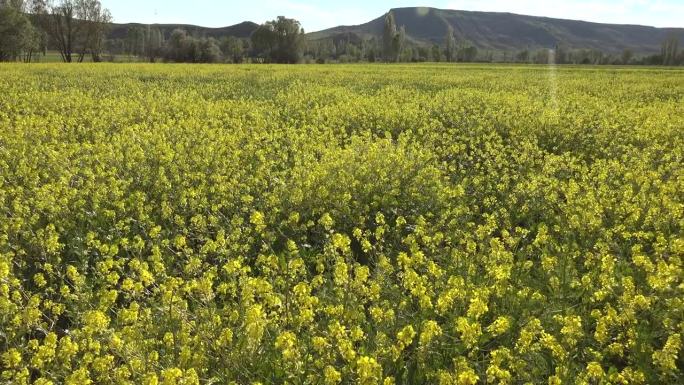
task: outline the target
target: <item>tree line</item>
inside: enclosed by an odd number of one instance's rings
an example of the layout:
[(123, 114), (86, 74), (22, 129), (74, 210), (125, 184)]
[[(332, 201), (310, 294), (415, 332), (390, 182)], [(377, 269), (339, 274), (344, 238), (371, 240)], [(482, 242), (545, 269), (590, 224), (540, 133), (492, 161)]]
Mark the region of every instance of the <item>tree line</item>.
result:
[(199, 37), (193, 36), (181, 28), (174, 29), (167, 37), (158, 27), (146, 26), (138, 26), (129, 28), (125, 38), (110, 40), (108, 44), (110, 54), (132, 55), (154, 62), (159, 60), (167, 62), (211, 63), (240, 63), (247, 62), (274, 63), (297, 63), (302, 62), (306, 43), (304, 31), (298, 21), (281, 16), (258, 27), (248, 39), (229, 36), (217, 39), (212, 37)]
[(117, 55), (133, 56), (149, 62), (232, 63), (254, 62), (259, 63), (412, 62), (492, 62), (553, 64), (609, 64), (684, 65), (684, 51), (680, 51), (678, 39), (673, 35), (666, 39), (659, 54), (638, 57), (630, 50), (626, 49), (619, 54), (590, 49), (571, 48), (561, 43), (552, 48), (528, 49), (517, 51), (498, 51), (478, 49), (476, 45), (464, 39), (458, 39), (452, 27), (448, 28), (442, 44), (424, 45), (409, 41), (405, 27), (397, 25), (393, 12), (386, 13), (382, 37), (365, 39), (352, 34), (341, 35), (309, 42), (298, 20), (281, 16), (258, 27), (249, 38), (225, 37), (219, 39), (193, 35), (182, 29), (175, 29), (167, 35), (156, 26), (135, 26), (128, 29), (125, 38), (107, 39), (112, 19), (110, 12), (97, 0), (0, 0), (0, 61), (35, 61), (50, 48), (57, 51), (64, 62), (83, 62), (88, 55), (95, 62), (106, 60), (113, 61)]
[(158, 27), (130, 27), (125, 39), (107, 39), (112, 20), (110, 12), (97, 0), (0, 0), (0, 61), (20, 61), (30, 62), (40, 60), (39, 54), (45, 55), (49, 49), (58, 51), (63, 62), (83, 62), (88, 55), (95, 62), (112, 59), (118, 54), (132, 55), (151, 62), (162, 60), (168, 62), (210, 63), (223, 62), (240, 63), (246, 61), (273, 63), (297, 63), (302, 61), (305, 44), (304, 31), (298, 21), (281, 16), (258, 27), (248, 40), (230, 37), (220, 39), (192, 36), (182, 29), (175, 29), (166, 37)]
[(7, 61), (22, 60), (28, 62), (34, 61), (39, 53), (45, 54), (49, 46), (58, 51), (63, 62), (83, 62), (86, 56), (91, 56), (93, 61), (101, 61), (108, 26), (112, 20), (110, 12), (97, 0), (0, 0), (0, 60)]

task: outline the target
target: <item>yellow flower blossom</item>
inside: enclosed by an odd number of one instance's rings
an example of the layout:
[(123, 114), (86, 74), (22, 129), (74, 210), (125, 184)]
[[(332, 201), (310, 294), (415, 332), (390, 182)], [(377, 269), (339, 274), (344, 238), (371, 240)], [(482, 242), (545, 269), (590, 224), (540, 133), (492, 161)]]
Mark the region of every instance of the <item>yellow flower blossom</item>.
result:
[(324, 384), (327, 385), (335, 385), (340, 383), (342, 379), (341, 374), (341, 373), (331, 366), (326, 366), (324, 370)]
[(382, 368), (373, 357), (361, 356), (356, 362), (356, 370), (358, 377), (358, 383), (362, 385), (373, 385), (378, 384), (382, 377)]

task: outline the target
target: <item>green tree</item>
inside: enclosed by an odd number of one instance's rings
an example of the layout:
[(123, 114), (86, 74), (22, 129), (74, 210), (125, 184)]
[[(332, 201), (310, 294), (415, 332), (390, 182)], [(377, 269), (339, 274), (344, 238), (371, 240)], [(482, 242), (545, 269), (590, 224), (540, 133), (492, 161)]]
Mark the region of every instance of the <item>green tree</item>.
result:
[[(405, 27), (401, 26), (396, 34), (395, 34), (392, 45), (392, 51), (394, 55), (392, 59), (395, 62), (400, 61), (403, 55), (405, 47), (406, 36)], [(410, 53), (409, 56), (410, 58)], [(407, 61), (409, 60), (404, 60)]]
[(152, 63), (156, 62), (157, 58), (162, 55), (163, 41), (163, 37), (161, 31), (157, 28), (151, 28), (149, 25), (146, 34), (146, 38), (145, 51), (147, 59)]
[(180, 62), (190, 61), (191, 57), (193, 54), (192, 39), (184, 29), (174, 29), (172, 32), (166, 45), (165, 54), (165, 58), (167, 61)]
[(273, 63), (285, 63), (294, 64), (301, 60), (304, 49), (304, 31), (297, 20), (279, 16), (276, 20), (270, 21), (258, 27), (253, 33), (251, 37), (252, 44), (256, 54)]
[(621, 63), (625, 65), (630, 64), (631, 61), (634, 56), (634, 52), (629, 49), (624, 49), (621, 56)]
[(432, 61), (437, 62), (441, 62), (442, 60), (442, 51), (440, 46), (436, 44), (435, 43), (432, 47), (431, 52), (431, 57)]
[(474, 62), (477, 58), (478, 52), (478, 48), (472, 45), (466, 46), (464, 43), (458, 51), (457, 56), (458, 61), (463, 62)]
[(186, 31), (182, 29), (175, 29), (172, 33), (166, 45), (164, 57), (166, 61), (193, 63), (216, 63), (221, 61), (223, 55), (217, 41), (212, 38), (203, 38), (199, 39), (188, 35)]
[(236, 64), (243, 62), (248, 49), (248, 45), (246, 41), (232, 36), (224, 38), (221, 42), (220, 47), (226, 60)]
[(454, 31), (452, 26), (448, 25), (446, 34), (445, 39), (445, 46), (446, 61), (451, 62), (455, 60), (456, 56), (456, 41), (454, 35)]
[[(382, 45), (384, 60), (387, 62), (398, 62), (402, 56), (405, 47), (406, 35), (404, 26), (397, 28), (394, 14), (391, 10), (385, 17), (385, 23), (383, 31), (383, 36)], [(410, 61), (411, 53), (407, 53), (406, 58), (407, 56)]]
[(397, 29), (394, 15), (391, 11), (386, 15), (384, 24), (383, 35), (383, 48), (384, 60), (388, 62), (396, 60), (397, 53), (393, 50), (395, 46), (394, 41), (397, 34)]
[(46, 11), (48, 14), (46, 27), (51, 39), (56, 45), (64, 62), (71, 63), (73, 60), (73, 54), (75, 49), (77, 37), (80, 35), (80, 24), (76, 18), (76, 3), (72, 0), (63, 0), (59, 3), (55, 4), (51, 3), (47, 6)]
[[(20, 58), (27, 53), (35, 51), (39, 45), (39, 35), (24, 12), (24, 5), (23, 1), (11, 0), (0, 0), (0, 61), (14, 61)], [(31, 54), (26, 57), (30, 60)]]
[(664, 65), (674, 65), (676, 64), (678, 49), (678, 43), (679, 45), (678, 38), (674, 35), (670, 35), (662, 44), (661, 52), (662, 60)]
[(204, 39), (194, 40), (193, 42), (195, 49), (196, 54), (194, 58), (193, 57), (193, 62), (206, 63), (217, 63), (222, 61), (223, 54), (216, 39), (212, 38), (202, 38)]
[(35, 26), (31, 25), (30, 30), (27, 32), (25, 42), (23, 54), (23, 61), (29, 63), (35, 60), (40, 52), (45, 52), (46, 48), (46, 38), (44, 32)]
[(527, 49), (520, 51), (516, 56), (517, 61), (522, 63), (526, 63), (529, 62), (530, 54), (529, 50)]
[(24, 12), (26, 9), (27, 3), (23, 0), (0, 0), (0, 8), (8, 8), (20, 11), (20, 12)]
[(112, 17), (108, 9), (104, 8), (99, 0), (77, 0), (76, 5), (76, 16), (81, 27), (81, 35), (78, 39), (79, 43), (79, 62), (82, 62), (86, 54), (91, 54), (93, 61), (97, 62), (101, 61), (101, 56), (107, 31), (112, 20)]
[(127, 31), (125, 46), (126, 53), (130, 55), (141, 56), (147, 56), (148, 34), (144, 27), (129, 27)]
[(55, 3), (51, 2), (39, 1), (34, 2), (33, 13), (59, 51), (64, 62), (73, 62), (75, 55), (79, 62), (83, 61), (85, 55), (89, 53), (93, 55), (93, 60), (98, 61), (103, 48), (106, 31), (111, 21), (111, 15), (107, 9), (103, 8), (99, 0), (60, 0)]
[(564, 64), (568, 62), (569, 60), (569, 50), (565, 44), (564, 43), (560, 43), (556, 45), (554, 52), (554, 58), (555, 64)]

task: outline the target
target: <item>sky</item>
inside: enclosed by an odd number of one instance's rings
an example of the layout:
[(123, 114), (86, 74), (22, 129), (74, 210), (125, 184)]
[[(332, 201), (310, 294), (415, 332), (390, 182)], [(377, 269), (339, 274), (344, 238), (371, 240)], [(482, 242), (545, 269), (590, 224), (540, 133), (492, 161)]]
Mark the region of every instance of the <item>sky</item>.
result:
[(261, 23), (281, 15), (299, 20), (307, 33), (342, 25), (361, 24), (383, 15), (391, 7), (427, 6), (447, 9), (505, 12), (608, 23), (650, 25), (660, 27), (684, 27), (684, 0), (581, 0), (571, 1), (555, 0), (410, 0), (406, 1), (368, 0), (324, 1), (314, 0), (194, 0), (190, 1), (170, 0), (101, 0), (104, 6), (110, 10), (116, 22), (123, 23), (133, 22), (146, 23), (173, 23), (192, 24), (210, 27), (223, 27), (246, 21)]

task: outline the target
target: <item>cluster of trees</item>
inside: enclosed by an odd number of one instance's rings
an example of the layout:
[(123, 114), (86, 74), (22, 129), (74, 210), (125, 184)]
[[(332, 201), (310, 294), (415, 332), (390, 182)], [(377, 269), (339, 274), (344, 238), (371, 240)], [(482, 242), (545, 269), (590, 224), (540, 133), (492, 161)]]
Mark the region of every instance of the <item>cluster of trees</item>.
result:
[(196, 38), (188, 35), (184, 30), (177, 29), (173, 31), (162, 52), (166, 61), (179, 62), (202, 63), (214, 63), (221, 61), (222, 53), (215, 39), (207, 38)]
[(262, 61), (280, 63), (287, 63), (292, 64), (301, 61), (305, 43), (304, 31), (299, 22), (295, 20), (279, 16), (277, 19), (263, 24), (252, 33), (251, 40), (253, 48), (253, 53), (255, 57)]
[(58, 50), (63, 61), (68, 62), (77, 61), (82, 62), (87, 55), (91, 55), (94, 61), (100, 61), (108, 26), (112, 19), (109, 11), (103, 7), (99, 0), (0, 0), (0, 34), (2, 38), (0, 45), (0, 61), (15, 61), (21, 59), (28, 62), (33, 61), (36, 53), (46, 51), (48, 46)]
[(319, 63), (330, 62), (439, 62), (443, 61), (452, 62), (466, 62), (483, 61), (494, 55), (490, 51), (479, 55), (478, 48), (464, 40), (457, 41), (454, 35), (454, 31), (450, 28), (445, 38), (445, 45), (426, 46), (408, 41), (405, 26), (397, 26), (394, 15), (391, 11), (385, 17), (383, 33), (381, 40), (376, 38), (362, 39), (354, 35), (338, 36), (308, 43), (303, 57), (309, 61), (315, 61)]
[(255, 62), (276, 63), (297, 63), (302, 61), (305, 48), (305, 41), (304, 32), (298, 21), (281, 16), (260, 26), (254, 31), (249, 39), (243, 39), (230, 36), (219, 39), (208, 37), (196, 37), (189, 34), (184, 29), (176, 29), (166, 38), (158, 28), (148, 27), (131, 27), (128, 31), (126, 39), (110, 43), (110, 53), (115, 54), (126, 54), (140, 57), (153, 62), (160, 59), (169, 62), (206, 63), (241, 63), (249, 59)]
[[(453, 27), (449, 24), (445, 38), (444, 57), (445, 61), (450, 62), (473, 62), (478, 60), (478, 48), (471, 44), (467, 44), (464, 39), (457, 43), (454, 33)], [(433, 50), (436, 54), (439, 49), (439, 46), (434, 46)], [(494, 55), (490, 52), (486, 52), (485, 58)]]
[(39, 51), (44, 48), (44, 34), (39, 29), (34, 27), (32, 23), (26, 14), (27, 4), (22, 0), (0, 0), (0, 61), (15, 61), (19, 60), (30, 61), (35, 52)]
[(386, 62), (396, 62), (401, 60), (402, 52), (405, 48), (406, 37), (405, 26), (397, 27), (393, 12), (389, 12), (385, 18), (385, 23), (383, 31), (383, 38), (382, 42), (383, 46), (383, 57)]
[(626, 49), (619, 53), (607, 53), (594, 49), (570, 49), (563, 45), (558, 45), (553, 49), (524, 50), (519, 52), (512, 56), (505, 55), (502, 61), (539, 64), (575, 64), (580, 65), (584, 64), (595, 65), (666, 65), (671, 66), (684, 65), (684, 51), (678, 51), (678, 40), (675, 36), (671, 36), (663, 42), (661, 53), (652, 55), (637, 57), (632, 50)]
[(673, 34), (663, 43), (660, 56), (656, 55), (650, 59), (656, 62), (658, 62), (654, 64), (673, 65), (684, 65), (684, 51), (678, 53), (678, 40)]
[(125, 53), (131, 55), (145, 58), (153, 63), (163, 56), (163, 48), (165, 43), (165, 39), (160, 29), (149, 27), (133, 27), (128, 29), (126, 39), (122, 41), (112, 41), (109, 45), (109, 53)]
[[(315, 62), (374, 62), (383, 60), (389, 62), (489, 62), (512, 63), (545, 64), (606, 65), (684, 65), (684, 51), (678, 50), (678, 40), (673, 37), (664, 42), (662, 53), (648, 56), (638, 56), (629, 49), (616, 53), (608, 53), (594, 49), (572, 49), (560, 44), (553, 48), (525, 49), (518, 51), (502, 51), (482, 50), (464, 40), (457, 40), (450, 31), (441, 45), (426, 46), (406, 44), (399, 53), (391, 51), (391, 46), (383, 45), (383, 41), (372, 39), (359, 41), (352, 36), (309, 43), (304, 58)], [(384, 52), (392, 52), (385, 57)]]
[[(390, 12), (386, 15), (383, 35), (382, 48), (384, 53), (383, 58), (385, 62), (417, 62), (432, 61), (439, 62), (444, 60), (448, 62), (472, 62), (477, 60), (478, 56), (478, 49), (473, 45), (468, 43), (464, 40), (457, 42), (454, 33), (453, 28), (449, 25), (443, 48), (436, 44), (431, 47), (412, 44), (407, 43), (405, 27), (403, 26), (397, 28), (394, 13)], [(369, 57), (370, 61), (375, 61), (373, 57)]]
[(307, 62), (314, 61), (319, 63), (334, 62), (420, 62), (464, 62), (483, 61), (488, 57), (493, 56), (493, 52), (488, 51), (480, 53), (476, 47), (464, 41), (457, 44), (453, 55), (449, 60), (445, 48), (436, 44), (431, 46), (412, 44), (405, 42), (399, 51), (395, 50), (397, 46), (388, 46), (383, 44), (384, 40), (374, 38), (357, 41), (359, 39), (352, 36), (346, 36), (309, 42), (303, 57)]
[[(209, 63), (221, 62), (223, 58), (220, 42), (212, 38), (197, 38), (190, 35), (183, 29), (174, 29), (167, 39), (159, 28), (148, 26), (146, 27), (132, 27), (128, 29), (126, 39), (111, 40), (108, 45), (108, 50), (111, 56), (122, 54), (138, 57), (152, 63), (162, 60), (168, 62)], [(231, 40), (234, 38), (228, 38), (224, 40)]]
[(193, 36), (181, 29), (176, 29), (167, 36), (157, 27), (131, 27), (125, 39), (107, 39), (108, 28), (112, 19), (108, 10), (103, 8), (99, 0), (0, 0), (0, 61), (34, 61), (38, 53), (45, 53), (49, 47), (58, 51), (64, 62), (81, 61), (89, 54), (95, 62), (103, 60), (103, 52), (108, 52), (110, 61), (116, 54), (128, 54), (152, 62), (160, 60), (169, 62), (212, 63), (222, 62), (237, 63), (248, 61), (264, 63), (335, 62), (508, 62), (546, 64), (619, 64), (684, 65), (684, 51), (680, 52), (677, 38), (673, 35), (663, 42), (661, 54), (635, 58), (633, 51), (625, 50), (620, 54), (608, 54), (597, 50), (571, 49), (560, 43), (553, 49), (527, 49), (517, 52), (499, 52), (480, 50), (473, 44), (456, 36), (452, 27), (448, 28), (443, 44), (428, 46), (409, 42), (404, 26), (398, 26), (392, 11), (386, 15), (382, 37), (366, 39), (353, 35), (338, 36), (317, 41), (307, 41), (300, 23), (296, 20), (281, 16), (258, 27), (247, 40), (228, 36), (221, 39)]

